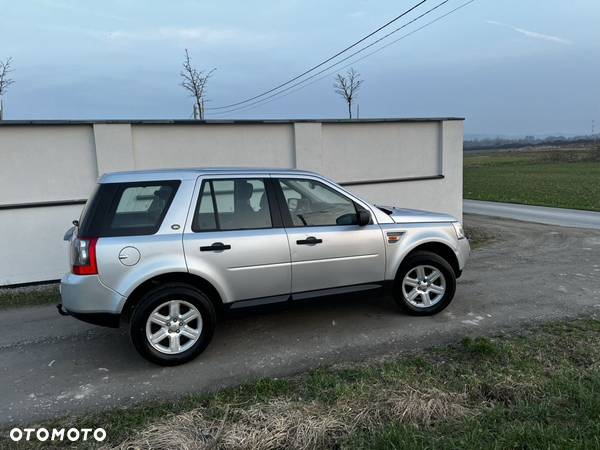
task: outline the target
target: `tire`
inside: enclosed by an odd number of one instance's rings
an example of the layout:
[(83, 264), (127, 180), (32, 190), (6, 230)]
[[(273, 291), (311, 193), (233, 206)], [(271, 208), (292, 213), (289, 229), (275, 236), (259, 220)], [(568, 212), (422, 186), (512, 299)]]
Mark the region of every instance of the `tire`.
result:
[[(159, 365), (172, 366), (185, 363), (195, 358), (206, 348), (212, 338), (216, 323), (216, 314), (214, 306), (210, 299), (201, 291), (187, 284), (181, 283), (170, 283), (161, 286), (143, 295), (132, 316), (130, 331), (132, 342), (138, 352), (146, 359)], [(151, 335), (155, 337), (154, 344), (150, 339)]]
[(448, 306), (454, 297), (456, 286), (456, 275), (450, 264), (443, 258), (435, 253), (424, 251), (418, 251), (407, 256), (398, 270), (394, 284), (393, 293), (394, 300), (401, 309), (411, 315), (424, 316), (437, 314)]

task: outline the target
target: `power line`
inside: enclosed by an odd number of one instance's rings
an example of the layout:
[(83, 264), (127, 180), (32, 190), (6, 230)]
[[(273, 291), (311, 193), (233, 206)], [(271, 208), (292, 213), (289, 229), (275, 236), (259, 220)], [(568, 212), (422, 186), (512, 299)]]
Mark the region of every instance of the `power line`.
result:
[(217, 107), (208, 108), (206, 109), (215, 110), (224, 109), (240, 105), (251, 101), (257, 99), (293, 82), (316, 69), (331, 61), (342, 54), (353, 48), (359, 44), (408, 14), (428, 0), (423, 0), (418, 3), (370, 33), (349, 46), (323, 61), (300, 74), (281, 84), (250, 98), (234, 103)]
[(342, 59), (337, 62), (332, 64), (304, 79), (297, 82), (290, 86), (270, 95), (263, 99), (253, 102), (248, 105), (237, 108), (230, 109), (223, 112), (234, 112), (245, 107), (258, 104), (263, 101), (277, 96), (299, 85), (300, 85), (313, 78), (338, 65), (369, 48), (393, 34), (401, 30), (419, 20), (426, 15), (432, 12), (449, 1), (450, 0), (444, 0), (444, 1), (408, 22), (389, 33)]
[[(368, 57), (432, 24), (475, 1), (476, 0), (470, 0), (420, 27), (381, 47), (376, 50), (353, 61), (348, 64), (329, 73), (307, 84), (303, 84), (308, 81), (351, 58), (385, 39), (391, 35), (405, 28), (448, 2), (450, 0), (445, 0), (412, 20), (377, 40), (353, 53), (345, 58), (298, 82), (278, 92), (244, 106), (230, 109), (226, 111), (218, 112), (212, 114), (220, 115), (232, 112), (245, 111), (255, 106), (259, 106), (284, 97), (305, 87), (315, 83), (328, 76), (334, 72), (348, 67)], [(303, 85), (301, 87), (280, 97), (279, 96), (299, 85)]]
[(346, 65), (338, 69), (331, 71), (320, 77), (308, 83), (302, 85), (296, 89), (290, 91), (280, 96), (268, 100), (264, 99), (254, 106), (249, 105), (244, 107), (213, 114), (220, 115), (231, 112), (251, 110), (261, 106), (283, 98), (295, 93), (328, 77), (337, 71), (345, 69), (373, 55), (398, 42), (437, 22), (476, 1), (477, 0), (470, 0), (444, 14), (411, 31), (365, 55), (352, 61)]

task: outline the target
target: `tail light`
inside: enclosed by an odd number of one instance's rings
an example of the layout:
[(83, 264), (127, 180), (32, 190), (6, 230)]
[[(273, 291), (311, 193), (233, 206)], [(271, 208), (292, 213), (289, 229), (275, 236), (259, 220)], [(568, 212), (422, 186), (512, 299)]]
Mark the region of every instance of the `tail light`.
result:
[(92, 238), (88, 239), (82, 238), (74, 238), (71, 243), (72, 269), (73, 274), (80, 275), (91, 275), (98, 274), (96, 258), (96, 248), (97, 238)]

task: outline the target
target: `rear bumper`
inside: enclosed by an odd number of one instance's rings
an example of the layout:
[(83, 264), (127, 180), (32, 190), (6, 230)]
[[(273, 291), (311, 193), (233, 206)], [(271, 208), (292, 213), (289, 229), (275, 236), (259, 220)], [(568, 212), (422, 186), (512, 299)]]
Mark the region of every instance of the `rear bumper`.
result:
[(102, 313), (80, 313), (70, 312), (64, 309), (62, 304), (58, 304), (57, 307), (59, 314), (66, 316), (72, 316), (84, 322), (90, 323), (96, 325), (115, 328), (118, 328), (120, 324), (120, 314)]
[(83, 321), (105, 326), (118, 326), (121, 309), (125, 299), (119, 294), (102, 284), (98, 276), (94, 275), (80, 276), (69, 273), (64, 276), (60, 285), (62, 304), (62, 310), (70, 315)]

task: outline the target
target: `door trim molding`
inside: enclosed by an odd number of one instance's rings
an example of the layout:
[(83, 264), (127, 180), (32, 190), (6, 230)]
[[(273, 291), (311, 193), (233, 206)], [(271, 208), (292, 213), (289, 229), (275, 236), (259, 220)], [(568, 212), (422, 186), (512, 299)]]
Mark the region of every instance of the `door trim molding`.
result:
[(284, 295), (279, 295), (249, 299), (239, 300), (228, 304), (229, 309), (243, 309), (241, 308), (260, 306), (273, 304), (278, 303), (287, 302), (291, 299), (289, 294), (282, 294)]
[(377, 282), (343, 286), (330, 288), (292, 293), (292, 300), (303, 300), (313, 298), (345, 294), (348, 294), (365, 291), (381, 289), (383, 286), (383, 281)]
[(301, 292), (249, 299), (238, 300), (224, 305), (230, 309), (240, 309), (248, 307), (252, 307), (296, 301), (331, 296), (356, 293), (358, 292), (379, 290), (384, 287), (384, 281), (367, 283), (328, 288)]

